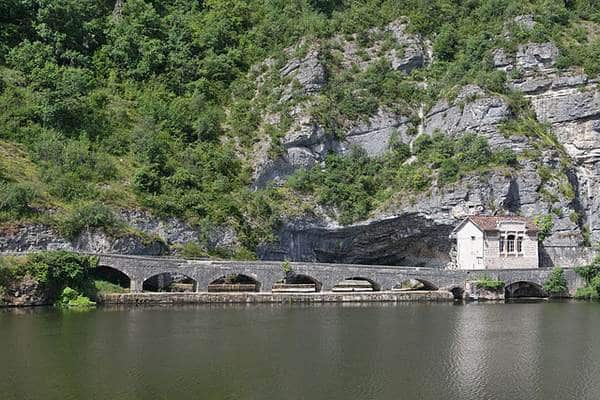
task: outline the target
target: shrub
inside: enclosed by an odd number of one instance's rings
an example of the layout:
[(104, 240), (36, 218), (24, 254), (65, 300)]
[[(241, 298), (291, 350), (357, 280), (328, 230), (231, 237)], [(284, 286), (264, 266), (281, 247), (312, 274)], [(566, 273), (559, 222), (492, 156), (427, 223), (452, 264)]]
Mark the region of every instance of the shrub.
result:
[(539, 230), (538, 235), (539, 240), (542, 242), (550, 235), (554, 226), (554, 221), (552, 215), (545, 214), (543, 215), (538, 215), (534, 217), (534, 222), (538, 229)]
[(590, 287), (595, 291), (597, 295), (600, 295), (600, 275), (596, 275), (591, 281), (590, 283)]
[(289, 276), (293, 274), (293, 269), (289, 261), (287, 260), (285, 260), (281, 265), (281, 269), (284, 275), (284, 279), (287, 280)]
[(159, 193), (161, 188), (161, 179), (159, 171), (153, 166), (147, 165), (137, 170), (133, 177), (133, 183), (136, 188), (140, 191), (155, 194)]
[(54, 305), (65, 308), (88, 308), (95, 307), (96, 303), (92, 301), (86, 296), (84, 296), (76, 290), (69, 287), (65, 287)]
[(440, 183), (444, 184), (456, 182), (459, 178), (460, 167), (455, 161), (450, 159), (447, 159), (442, 162), (440, 166), (439, 173)]
[(505, 285), (504, 281), (492, 278), (487, 275), (485, 275), (481, 277), (476, 281), (476, 287), (481, 288), (489, 290), (494, 290), (494, 291), (502, 289)]
[(95, 280), (94, 282), (95, 294), (123, 293), (128, 290), (118, 285), (108, 281), (100, 280)]
[(590, 285), (592, 281), (596, 276), (600, 275), (600, 255), (596, 255), (591, 262), (592, 263), (582, 266), (576, 267), (575, 272), (582, 277), (585, 281), (587, 285)]
[(91, 271), (97, 264), (96, 258), (63, 251), (56, 251), (52, 252), (43, 252), (31, 254), (25, 257), (0, 257), (0, 286), (5, 287), (12, 283), (17, 282), (26, 275), (36, 280), (51, 302), (56, 300), (66, 287), (75, 288), (79, 293), (94, 294), (93, 283), (91, 279)]
[(208, 256), (206, 249), (201, 245), (197, 242), (186, 242), (181, 246), (180, 253), (184, 258), (200, 258)]
[(517, 155), (512, 149), (508, 148), (503, 148), (494, 152), (493, 158), (496, 163), (500, 165), (505, 165), (509, 166), (514, 167), (518, 165)]
[(27, 184), (11, 183), (6, 182), (4, 183), (0, 183), (0, 211), (7, 212), (16, 216), (22, 216), (32, 211), (31, 205), (37, 196), (36, 190)]
[(559, 267), (555, 267), (552, 271), (550, 275), (543, 285), (544, 289), (549, 295), (556, 296), (560, 296), (565, 294), (568, 292), (567, 281), (564, 274), (564, 270)]
[(69, 238), (73, 238), (82, 232), (87, 230), (101, 228), (110, 233), (121, 226), (122, 224), (110, 208), (102, 204), (94, 202), (89, 202), (79, 204), (62, 219), (59, 224), (59, 228), (62, 233)]
[(434, 54), (441, 60), (447, 61), (452, 60), (457, 50), (457, 29), (452, 26), (448, 25), (444, 25), (441, 29), (434, 42), (433, 47)]
[(465, 174), (479, 169), (490, 168), (497, 165), (512, 165), (514, 153), (507, 148), (499, 159), (494, 158), (485, 137), (467, 133), (456, 138), (438, 133), (431, 135), (421, 135), (414, 141), (414, 156), (411, 163), (406, 162), (411, 156), (410, 146), (399, 142), (395, 136), (390, 141), (390, 149), (379, 157), (370, 157), (360, 148), (355, 148), (349, 155), (331, 154), (326, 159), (324, 169), (320, 164), (309, 170), (300, 170), (290, 177), (287, 184), (292, 189), (307, 193), (312, 193), (322, 205), (333, 207), (337, 212), (337, 220), (343, 224), (348, 224), (367, 217), (372, 210), (385, 201), (395, 192), (401, 191), (418, 192), (428, 189), (437, 172), (439, 186), (455, 182)]
[(598, 300), (600, 297), (598, 294), (597, 290), (596, 290), (590, 286), (585, 286), (585, 287), (577, 289), (575, 294), (574, 297), (575, 299), (586, 300)]
[(64, 287), (69, 286), (81, 291), (88, 291), (91, 287), (90, 271), (96, 267), (97, 262), (96, 258), (63, 251), (54, 251), (36, 253), (28, 256), (28, 261), (26, 265), (26, 272), (28, 273), (50, 292), (51, 297), (56, 296)]

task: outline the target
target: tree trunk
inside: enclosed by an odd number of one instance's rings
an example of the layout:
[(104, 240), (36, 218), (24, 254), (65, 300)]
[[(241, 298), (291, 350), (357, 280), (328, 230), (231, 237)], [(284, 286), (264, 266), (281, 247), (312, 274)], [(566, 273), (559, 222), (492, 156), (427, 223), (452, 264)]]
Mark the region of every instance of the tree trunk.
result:
[(123, 6), (124, 0), (116, 0), (113, 10), (112, 15), (113, 19), (118, 19), (121, 17), (122, 13)]

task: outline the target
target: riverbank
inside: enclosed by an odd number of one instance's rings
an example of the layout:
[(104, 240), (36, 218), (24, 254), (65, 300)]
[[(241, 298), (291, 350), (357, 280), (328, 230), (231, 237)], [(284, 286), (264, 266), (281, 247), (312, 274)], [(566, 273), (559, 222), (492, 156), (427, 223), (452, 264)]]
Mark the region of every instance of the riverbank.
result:
[(272, 293), (268, 292), (226, 293), (127, 293), (99, 295), (97, 299), (98, 304), (113, 305), (161, 305), (239, 303), (335, 303), (358, 302), (451, 302), (455, 299), (451, 292), (438, 290), (436, 291), (422, 291), (400, 292), (389, 291), (350, 293), (321, 292), (315, 293)]

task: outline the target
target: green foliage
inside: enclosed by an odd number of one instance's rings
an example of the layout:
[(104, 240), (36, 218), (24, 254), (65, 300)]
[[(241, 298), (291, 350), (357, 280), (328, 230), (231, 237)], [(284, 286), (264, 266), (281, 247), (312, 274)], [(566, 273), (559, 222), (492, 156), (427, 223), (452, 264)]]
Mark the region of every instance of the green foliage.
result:
[(590, 264), (578, 267), (575, 268), (575, 272), (585, 280), (586, 284), (585, 288), (580, 288), (576, 290), (575, 298), (582, 299), (591, 299), (596, 300), (600, 298), (600, 255), (596, 255), (593, 259)]
[(285, 260), (281, 265), (281, 269), (282, 271), (286, 276), (292, 273), (293, 271), (293, 269), (289, 261)]
[[(459, 87), (470, 82), (509, 97), (517, 118), (506, 123), (506, 135), (521, 134), (539, 138), (540, 147), (558, 148), (556, 138), (528, 112), (525, 100), (505, 90), (505, 72), (493, 70), (488, 62), (492, 49), (502, 47), (513, 52), (519, 43), (554, 41), (561, 49), (560, 68), (579, 64), (590, 77), (599, 73), (600, 42), (594, 31), (600, 17), (596, 1), (487, 0), (463, 2), (407, 0), (297, 0), (236, 0), (174, 1), (126, 0), (120, 15), (112, 15), (115, 2), (63, 0), (27, 1), (7, 0), (0, 2), (0, 140), (23, 147), (36, 169), (26, 177), (37, 183), (7, 179), (0, 170), (0, 213), (14, 219), (28, 217), (41, 204), (57, 211), (63, 230), (71, 236), (86, 228), (115, 229), (116, 222), (107, 209), (144, 207), (164, 216), (178, 216), (193, 223), (226, 224), (235, 227), (246, 253), (271, 232), (282, 206), (269, 192), (249, 190), (251, 150), (262, 132), (261, 115), (269, 106), (286, 114), (303, 95), (296, 85), (294, 99), (287, 102), (276, 88), (284, 83), (276, 72), (267, 77), (257, 99), (252, 67), (270, 57), (277, 71), (291, 57), (282, 50), (307, 38), (295, 52), (301, 54), (311, 44), (324, 44), (320, 57), (326, 69), (326, 83), (315, 99), (313, 114), (329, 133), (341, 134), (351, 124), (369, 117), (383, 107), (414, 119), (411, 130), (416, 131), (419, 105), (430, 106), (442, 97), (449, 97)], [(516, 156), (508, 149), (491, 152), (478, 138), (462, 144), (438, 137), (421, 146), (415, 163), (408, 163), (404, 148), (372, 161), (358, 156), (356, 168), (336, 155), (326, 162), (326, 171), (311, 170), (294, 177), (290, 186), (316, 195), (320, 203), (337, 208), (344, 224), (361, 219), (396, 191), (416, 192), (458, 181), (464, 174), (496, 166), (518, 166)], [(406, 73), (394, 70), (386, 60), (374, 60), (367, 69), (342, 66), (333, 38), (340, 35), (355, 41), (362, 57), (377, 58), (366, 50), (377, 40), (381, 51), (404, 51), (391, 35), (372, 30), (404, 17), (409, 29), (432, 41), (436, 55), (429, 66)], [(534, 14), (537, 26), (529, 31), (512, 23), (515, 15)], [(287, 117), (268, 134), (277, 142), (290, 125)], [(568, 197), (573, 194), (566, 185), (560, 190)]]
[(505, 282), (501, 280), (492, 278), (491, 277), (487, 275), (483, 275), (482, 277), (478, 278), (476, 282), (476, 286), (483, 289), (496, 291), (501, 289), (505, 287)]
[(78, 309), (95, 307), (96, 303), (91, 300), (87, 297), (78, 292), (78, 291), (67, 286), (65, 287), (55, 303), (56, 306), (64, 308), (73, 308)]
[(0, 286), (7, 287), (17, 282), (27, 276), (34, 279), (52, 302), (56, 300), (66, 287), (73, 288), (79, 292), (93, 294), (93, 287), (91, 277), (91, 272), (98, 262), (96, 258), (63, 251), (41, 252), (18, 258), (10, 257), (0, 257)]
[(94, 286), (96, 294), (100, 294), (123, 293), (128, 290), (116, 284), (107, 281), (101, 280), (94, 280)]
[(538, 239), (542, 242), (550, 235), (554, 226), (554, 220), (551, 214), (545, 214), (543, 215), (538, 215), (534, 217), (534, 222), (538, 229)]
[(439, 59), (445, 61), (451, 61), (458, 49), (457, 32), (456, 28), (449, 24), (447, 24), (442, 27), (435, 40), (433, 46), (433, 50)]
[(22, 183), (2, 182), (0, 179), (0, 212), (5, 212), (17, 217), (26, 215), (32, 212), (32, 205), (37, 196), (36, 190), (27, 183)]
[(36, 253), (28, 256), (28, 262), (26, 271), (43, 286), (46, 286), (52, 294), (60, 292), (64, 287), (69, 286), (81, 290), (88, 290), (90, 283), (90, 275), (91, 269), (95, 268), (97, 261), (94, 257), (84, 256), (73, 253), (62, 251), (57, 251), (53, 252), (46, 252)]
[(200, 258), (205, 257), (208, 255), (205, 248), (196, 242), (187, 242), (182, 245), (180, 250), (180, 254), (185, 258)]
[(417, 104), (423, 94), (416, 82), (401, 71), (394, 70), (391, 65), (385, 58), (373, 63), (363, 70), (355, 68), (348, 69), (342, 66), (335, 56), (337, 50), (330, 49), (328, 64), (330, 71), (330, 77), (317, 104), (312, 111), (322, 125), (339, 135), (340, 128), (345, 125), (348, 121), (363, 120), (375, 114), (379, 108), (383, 107), (405, 113), (410, 113), (410, 106)]
[(465, 134), (455, 138), (440, 134), (419, 136), (414, 145), (415, 160), (411, 163), (406, 162), (411, 156), (409, 146), (399, 143), (393, 144), (388, 152), (380, 157), (370, 157), (363, 151), (357, 148), (346, 156), (332, 154), (327, 157), (324, 168), (316, 167), (307, 171), (300, 171), (291, 177), (287, 184), (296, 191), (314, 194), (318, 202), (326, 206), (333, 207), (339, 214), (339, 221), (345, 225), (365, 218), (379, 204), (387, 199), (393, 191), (412, 192), (423, 191), (432, 186), (432, 177), (437, 176), (437, 183), (441, 186), (455, 182), (465, 175), (474, 171), (482, 172), (489, 168), (500, 166), (513, 166), (516, 159), (510, 149), (502, 149), (494, 155), (484, 137), (473, 134)]
[(584, 300), (600, 300), (600, 295), (597, 289), (597, 288), (590, 286), (585, 286), (585, 287), (577, 289), (575, 294), (574, 297), (575, 299)]
[(586, 284), (590, 285), (592, 281), (595, 277), (600, 275), (600, 255), (596, 255), (593, 259), (590, 264), (585, 265), (581, 266), (575, 268), (575, 272), (579, 275), (585, 280)]
[(564, 295), (568, 293), (567, 281), (564, 274), (564, 270), (559, 267), (555, 267), (546, 281), (545, 281), (543, 286), (545, 291), (549, 294), (553, 296), (559, 296)]
[(94, 202), (90, 203), (83, 203), (79, 204), (64, 217), (60, 222), (59, 227), (62, 233), (69, 238), (73, 238), (83, 231), (88, 230), (101, 228), (110, 233), (115, 231), (121, 224), (112, 210), (108, 207), (99, 203)]

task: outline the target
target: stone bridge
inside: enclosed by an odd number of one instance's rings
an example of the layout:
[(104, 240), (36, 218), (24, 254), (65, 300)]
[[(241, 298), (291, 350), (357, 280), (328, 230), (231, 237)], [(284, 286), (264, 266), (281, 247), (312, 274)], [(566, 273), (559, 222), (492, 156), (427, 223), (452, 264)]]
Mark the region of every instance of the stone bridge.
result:
[[(318, 283), (322, 291), (329, 291), (337, 284), (347, 279), (358, 278), (369, 280), (375, 290), (389, 290), (404, 281), (410, 279), (418, 280), (435, 289), (464, 289), (466, 280), (475, 280), (485, 275), (504, 281), (508, 289), (512, 287), (516, 291), (524, 282), (541, 287), (551, 272), (550, 268), (499, 270), (449, 270), (434, 268), (345, 264), (305, 263), (294, 263), (289, 264), (295, 274), (303, 275)], [(207, 292), (208, 285), (222, 277), (233, 274), (240, 274), (251, 278), (257, 282), (261, 292), (269, 292), (274, 284), (282, 280), (284, 276), (281, 262), (257, 261), (231, 261), (187, 260), (174, 258), (116, 255), (99, 255), (99, 267), (111, 268), (124, 274), (130, 279), (130, 292), (142, 292), (144, 281), (164, 273), (184, 275), (195, 281), (196, 292)], [(570, 293), (585, 284), (572, 268), (564, 268)]]

